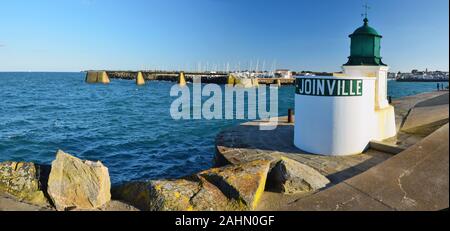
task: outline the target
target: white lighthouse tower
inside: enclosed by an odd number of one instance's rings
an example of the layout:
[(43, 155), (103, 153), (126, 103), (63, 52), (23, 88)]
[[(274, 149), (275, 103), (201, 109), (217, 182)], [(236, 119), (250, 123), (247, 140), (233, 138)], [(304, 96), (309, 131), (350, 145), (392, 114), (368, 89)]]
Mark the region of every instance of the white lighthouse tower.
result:
[(315, 154), (340, 156), (338, 155), (350, 155), (362, 153), (367, 149), (370, 142), (374, 140), (379, 141), (396, 136), (396, 128), (394, 107), (389, 104), (387, 97), (387, 76), (389, 67), (383, 63), (380, 55), (381, 41), (382, 36), (374, 29), (368, 25), (368, 20), (366, 16), (363, 25), (350, 35), (351, 41), (351, 54), (348, 61), (343, 67), (344, 73), (338, 77), (296, 77), (296, 94), (295, 99), (296, 111), (295, 138), (294, 142), (297, 147), (305, 151)]
[(348, 62), (343, 67), (344, 75), (349, 76), (362, 76), (375, 79), (375, 130), (373, 135), (373, 139), (379, 141), (396, 136), (396, 128), (394, 107), (390, 105), (387, 96), (387, 79), (389, 68), (387, 65), (382, 62), (381, 53), (381, 40), (382, 36), (374, 29), (368, 25), (367, 16), (364, 20), (364, 25), (356, 30), (350, 37), (351, 39), (351, 55)]

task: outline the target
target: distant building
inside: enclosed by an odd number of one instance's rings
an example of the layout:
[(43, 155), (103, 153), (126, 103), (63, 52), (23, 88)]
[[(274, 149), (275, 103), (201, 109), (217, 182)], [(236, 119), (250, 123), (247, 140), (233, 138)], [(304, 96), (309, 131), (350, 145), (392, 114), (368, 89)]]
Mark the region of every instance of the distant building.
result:
[(449, 81), (449, 74), (448, 72), (438, 71), (429, 71), (428, 69), (424, 71), (420, 71), (416, 69), (411, 71), (411, 73), (401, 73), (399, 72), (396, 77), (397, 82), (398, 81), (418, 81), (431, 82), (435, 81), (436, 82), (445, 81)]
[(291, 71), (287, 69), (279, 69), (275, 71), (275, 78), (283, 78), (287, 79), (292, 78), (293, 74), (292, 76), (292, 71)]
[(394, 73), (390, 72), (389, 71), (388, 76), (387, 78), (390, 79), (396, 79), (397, 77), (397, 73)]

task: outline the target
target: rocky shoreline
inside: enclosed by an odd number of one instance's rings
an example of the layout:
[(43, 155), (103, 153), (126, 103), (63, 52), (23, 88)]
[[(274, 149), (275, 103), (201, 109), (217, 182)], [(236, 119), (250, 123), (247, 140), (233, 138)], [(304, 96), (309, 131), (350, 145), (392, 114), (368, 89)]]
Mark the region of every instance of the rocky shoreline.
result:
[(111, 200), (110, 186), (111, 187), (108, 169), (99, 162), (84, 161), (58, 150), (56, 157), (51, 166), (32, 163), (18, 162), (6, 162), (0, 163), (0, 210), (64, 211), (77, 210), (81, 211), (98, 210), (121, 210), (132, 211), (136, 210), (134, 207), (120, 202)]
[(12, 210), (21, 203), (29, 205), (29, 210), (52, 211), (100, 211), (117, 210), (134, 211), (138, 210), (151, 211), (250, 211), (255, 210), (266, 187), (266, 183), (279, 192), (288, 194), (292, 193), (316, 191), (326, 186), (330, 181), (312, 168), (294, 161), (284, 158), (277, 161), (257, 160), (237, 165), (229, 165), (224, 167), (211, 169), (189, 176), (180, 179), (139, 182), (129, 182), (111, 189), (111, 185), (108, 170), (101, 162), (95, 162), (79, 159), (60, 150), (51, 166), (38, 165), (33, 163), (11, 162), (0, 163), (0, 197), (3, 201), (8, 200), (11, 208), (6, 208), (0, 203), (0, 210)]

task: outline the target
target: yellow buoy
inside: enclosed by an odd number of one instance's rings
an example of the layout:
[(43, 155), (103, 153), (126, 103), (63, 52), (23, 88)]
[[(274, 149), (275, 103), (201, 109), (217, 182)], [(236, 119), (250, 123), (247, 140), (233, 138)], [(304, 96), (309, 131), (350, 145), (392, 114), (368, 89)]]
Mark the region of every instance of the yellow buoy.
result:
[(187, 85), (185, 77), (185, 73), (184, 72), (180, 72), (179, 76), (179, 80), (178, 82), (180, 87), (183, 87)]
[(142, 72), (138, 72), (136, 79), (136, 85), (145, 85), (145, 80), (143, 76)]

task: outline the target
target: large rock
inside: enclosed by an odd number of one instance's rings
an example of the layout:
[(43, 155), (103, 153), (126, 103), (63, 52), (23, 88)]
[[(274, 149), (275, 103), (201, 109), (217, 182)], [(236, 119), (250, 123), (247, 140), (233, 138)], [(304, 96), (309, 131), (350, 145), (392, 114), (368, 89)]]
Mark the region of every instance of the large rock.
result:
[(270, 161), (263, 161), (260, 160), (240, 165), (208, 170), (187, 178), (175, 180), (164, 180), (144, 182), (132, 182), (119, 187), (113, 190), (114, 199), (122, 200), (133, 205), (142, 210), (159, 211), (233, 211), (252, 210), (256, 207), (265, 188), (265, 184), (270, 165)]
[(35, 205), (44, 206), (48, 206), (48, 201), (45, 196), (42, 190), (42, 186), (39, 179), (40, 174), (40, 170), (38, 166), (33, 163), (11, 162), (0, 163), (0, 192), (4, 192), (9, 194), (13, 196), (20, 201), (27, 202)]
[(279, 191), (286, 194), (292, 194), (304, 192), (309, 192), (318, 190), (327, 186), (330, 182), (327, 178), (314, 169), (308, 166), (295, 161), (288, 158), (282, 157), (280, 161), (276, 164), (272, 170), (269, 175), (270, 186)]
[(58, 210), (75, 209), (93, 209), (98, 208), (109, 202), (111, 198), (110, 189), (111, 185), (108, 170), (101, 162), (84, 161), (58, 150), (56, 158), (53, 162), (48, 182), (48, 193), (54, 204)]
[(242, 211), (249, 209), (236, 198), (228, 197), (223, 191), (201, 176), (195, 176), (200, 179), (201, 187), (195, 196), (191, 199), (191, 203), (196, 211)]
[(142, 210), (151, 211), (221, 211), (244, 210), (244, 207), (239, 207), (239, 203), (226, 197), (221, 191), (201, 177), (193, 176), (188, 178), (175, 180), (163, 180), (143, 182), (134, 182), (128, 183), (113, 190), (114, 198), (127, 202)]
[(198, 183), (182, 179), (184, 180), (164, 181), (134, 182), (128, 183), (113, 190), (114, 198), (127, 202), (142, 210), (151, 211), (184, 211), (193, 210), (190, 204), (190, 199), (199, 189)]
[(215, 185), (229, 198), (233, 198), (243, 204), (246, 205), (249, 210), (254, 210), (256, 207), (264, 191), (268, 172), (270, 168), (270, 161), (264, 160), (258, 160), (249, 162), (239, 165), (234, 165), (222, 168), (217, 168), (201, 172), (199, 175), (203, 177)]

